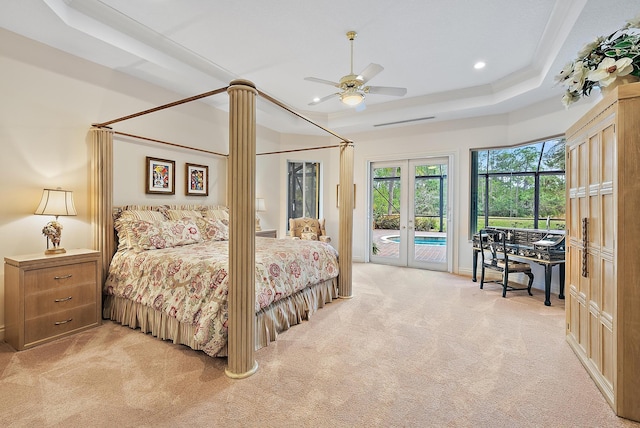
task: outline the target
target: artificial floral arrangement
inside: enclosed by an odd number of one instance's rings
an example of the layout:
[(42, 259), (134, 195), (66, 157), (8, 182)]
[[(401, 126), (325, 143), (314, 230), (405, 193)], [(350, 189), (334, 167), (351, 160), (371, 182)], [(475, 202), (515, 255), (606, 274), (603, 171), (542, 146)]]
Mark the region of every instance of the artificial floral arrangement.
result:
[(55, 221), (51, 221), (43, 228), (42, 233), (50, 240), (54, 247), (54, 248), (59, 246), (61, 238), (61, 232), (63, 228), (59, 222)]
[(629, 75), (640, 78), (640, 14), (633, 19), (628, 21), (625, 26), (606, 37), (598, 37), (592, 42), (585, 45), (578, 53), (577, 59), (568, 63), (555, 78), (558, 84), (566, 85), (567, 89), (562, 101), (566, 108), (584, 96), (589, 96), (593, 87), (597, 86), (601, 88), (608, 86), (618, 78)]

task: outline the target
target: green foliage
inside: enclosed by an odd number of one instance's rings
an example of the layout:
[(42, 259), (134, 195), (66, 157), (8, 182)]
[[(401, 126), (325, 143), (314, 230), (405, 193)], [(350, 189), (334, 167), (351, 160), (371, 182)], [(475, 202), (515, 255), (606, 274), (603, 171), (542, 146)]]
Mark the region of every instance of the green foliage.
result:
[[(374, 229), (395, 230), (400, 230), (400, 215), (381, 215), (383, 216), (374, 217)], [(415, 217), (415, 231), (424, 231), (439, 230), (439, 219), (430, 217)], [(446, 219), (443, 219), (443, 223), (446, 224)]]

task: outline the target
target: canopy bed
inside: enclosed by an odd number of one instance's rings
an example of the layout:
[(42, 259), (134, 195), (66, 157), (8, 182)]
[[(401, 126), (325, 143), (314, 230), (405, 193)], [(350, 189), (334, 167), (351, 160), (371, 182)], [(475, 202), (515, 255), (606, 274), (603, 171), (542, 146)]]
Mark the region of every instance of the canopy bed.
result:
[[(216, 322), (198, 327), (197, 323), (180, 323), (170, 316), (159, 315), (151, 309), (142, 309), (122, 303), (114, 304), (113, 298), (107, 298), (105, 309), (116, 319), (125, 319), (124, 310), (130, 318), (135, 311), (139, 325), (150, 323), (147, 331), (156, 331), (161, 338), (169, 338), (215, 355), (228, 355), (227, 376), (234, 378), (248, 377), (258, 369), (254, 356), (255, 349), (269, 342), (281, 326), (272, 323), (279, 316), (264, 316), (281, 311), (282, 306), (290, 305), (297, 299), (308, 299), (311, 294), (315, 295), (313, 305), (320, 305), (334, 297), (349, 298), (352, 294), (351, 276), (353, 215), (354, 197), (353, 191), (339, 192), (339, 223), (337, 295), (330, 290), (335, 288), (336, 276), (316, 275), (310, 288), (292, 287), (292, 292), (277, 301), (256, 301), (256, 291), (266, 293), (263, 282), (256, 288), (256, 272), (270, 264), (267, 247), (272, 247), (280, 240), (264, 243), (268, 238), (255, 238), (255, 215), (256, 97), (260, 96), (341, 140), (335, 147), (340, 149), (340, 184), (342, 189), (353, 189), (353, 143), (297, 113), (278, 101), (257, 90), (251, 81), (235, 80), (227, 87), (110, 121), (93, 125), (91, 136), (93, 148), (91, 215), (95, 233), (95, 248), (101, 250), (105, 279), (113, 262), (112, 278), (124, 272), (128, 263), (145, 263), (150, 252), (158, 256), (160, 265), (168, 263), (162, 256), (178, 251), (174, 248), (138, 252), (127, 262), (123, 262), (123, 255), (116, 255), (113, 209), (113, 134), (119, 134), (108, 125), (138, 116), (224, 92), (229, 93), (229, 155), (215, 154), (227, 157), (228, 245), (197, 242), (188, 246), (191, 253), (197, 252), (224, 253), (223, 247), (227, 248), (228, 294), (224, 304), (228, 312), (227, 337), (226, 345), (221, 345), (220, 337), (213, 335), (195, 342), (186, 338), (198, 336), (198, 328), (215, 328)], [(329, 244), (317, 242), (303, 251), (292, 251), (307, 254), (331, 252)], [(329, 253), (320, 270), (333, 271), (334, 266)], [(143, 227), (163, 227), (159, 223), (148, 222)], [(256, 333), (256, 316), (261, 327), (257, 338)], [(124, 292), (114, 287), (113, 296)], [(181, 312), (185, 321), (188, 310)], [(205, 250), (208, 245), (216, 250)], [(256, 259), (256, 249), (260, 255)]]

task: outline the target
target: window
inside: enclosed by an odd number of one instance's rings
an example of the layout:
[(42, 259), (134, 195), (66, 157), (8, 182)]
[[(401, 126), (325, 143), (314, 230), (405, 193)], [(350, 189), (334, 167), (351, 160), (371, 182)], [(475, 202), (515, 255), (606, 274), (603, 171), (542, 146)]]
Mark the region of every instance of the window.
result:
[(319, 201), (320, 189), (320, 163), (316, 162), (298, 162), (288, 161), (288, 218), (295, 218), (304, 217), (319, 218), (320, 212), (320, 205)]
[(565, 229), (565, 139), (552, 139), (535, 143), (510, 148), (475, 150), (471, 150), (471, 219), (470, 230), (472, 235), (483, 227), (492, 226), (523, 228)]

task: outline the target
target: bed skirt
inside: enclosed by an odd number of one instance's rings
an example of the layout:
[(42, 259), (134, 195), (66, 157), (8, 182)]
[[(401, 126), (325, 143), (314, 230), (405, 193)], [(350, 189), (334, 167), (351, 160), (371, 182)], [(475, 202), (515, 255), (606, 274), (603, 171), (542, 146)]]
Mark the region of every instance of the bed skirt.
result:
[[(255, 350), (259, 349), (276, 340), (278, 334), (303, 321), (309, 319), (311, 315), (326, 304), (332, 302), (338, 295), (338, 279), (334, 278), (323, 282), (310, 286), (257, 312), (256, 319)], [(194, 340), (195, 325), (182, 323), (162, 312), (150, 307), (119, 297), (108, 295), (103, 295), (103, 317), (134, 329), (140, 328), (141, 332), (148, 333), (163, 340), (170, 340), (175, 344), (185, 345), (195, 350), (202, 350), (202, 346)], [(222, 357), (227, 356), (227, 345), (215, 355)]]

